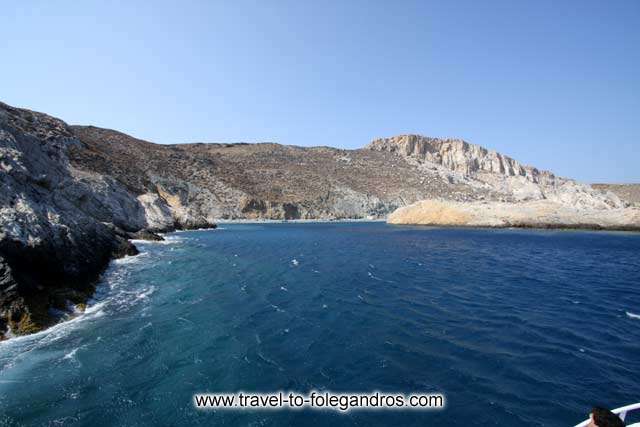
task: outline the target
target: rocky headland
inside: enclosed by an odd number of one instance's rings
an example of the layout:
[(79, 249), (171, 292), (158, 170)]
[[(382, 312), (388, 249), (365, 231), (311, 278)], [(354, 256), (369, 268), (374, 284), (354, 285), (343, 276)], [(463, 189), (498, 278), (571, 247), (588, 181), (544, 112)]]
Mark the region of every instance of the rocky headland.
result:
[(153, 208), (166, 209), (164, 204), (143, 203), (121, 183), (112, 177), (76, 167), (68, 155), (75, 150), (82, 150), (83, 144), (67, 124), (47, 115), (0, 104), (0, 337), (36, 332), (81, 309), (93, 293), (95, 281), (112, 258), (137, 254), (137, 249), (128, 239), (163, 239), (154, 232), (211, 224), (173, 215), (168, 210), (156, 215)]
[(388, 217), (388, 223), (439, 226), (459, 226), (501, 228), (513, 227), (526, 228), (551, 228), (640, 231), (640, 209), (621, 208), (601, 209), (578, 208), (570, 205), (547, 200), (526, 201), (513, 203), (490, 201), (461, 202), (433, 199), (418, 202), (398, 209)]
[[(456, 139), (441, 139), (407, 135), (375, 140), (360, 150), (345, 150), (327, 147), (286, 146), (273, 143), (195, 144), (159, 145), (112, 130), (88, 126), (71, 126), (54, 117), (0, 103), (0, 332), (0, 337), (34, 332), (52, 324), (82, 306), (92, 294), (95, 282), (112, 257), (134, 255), (137, 251), (130, 238), (159, 239), (158, 231), (214, 227), (217, 220), (384, 219), (389, 216), (392, 223), (512, 226), (533, 226), (547, 224), (558, 226), (630, 229), (638, 226), (638, 208), (616, 188), (590, 186), (527, 166), (499, 153)], [(487, 212), (484, 220), (477, 212)]]

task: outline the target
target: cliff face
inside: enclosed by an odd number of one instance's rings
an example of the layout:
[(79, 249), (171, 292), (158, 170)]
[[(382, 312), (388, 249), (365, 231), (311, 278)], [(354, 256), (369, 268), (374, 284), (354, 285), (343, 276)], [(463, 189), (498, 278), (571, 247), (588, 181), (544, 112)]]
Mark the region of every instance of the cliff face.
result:
[(441, 174), (450, 175), (455, 180), (477, 188), (489, 188), (500, 197), (492, 199), (514, 202), (537, 200), (548, 200), (563, 204), (568, 204), (587, 209), (608, 209), (625, 207), (627, 204), (612, 192), (593, 188), (570, 179), (555, 176), (553, 173), (524, 165), (509, 157), (483, 147), (457, 139), (442, 139), (425, 137), (417, 135), (403, 135), (390, 138), (377, 139), (368, 145), (368, 149), (382, 152), (395, 153), (419, 168), (438, 168)]
[(471, 175), (483, 173), (490, 173), (510, 177), (523, 177), (535, 183), (546, 183), (553, 182), (555, 178), (551, 172), (541, 171), (533, 167), (523, 165), (509, 157), (477, 145), (471, 144), (459, 139), (444, 139), (425, 137), (417, 135), (401, 135), (396, 137), (375, 139), (366, 148), (378, 151), (396, 152), (406, 157), (415, 159), (419, 162), (428, 162), (443, 166), (448, 169), (463, 175)]
[(69, 147), (79, 143), (65, 123), (46, 115), (0, 105), (0, 340), (7, 329), (17, 333), (26, 333), (38, 330), (56, 321), (50, 313), (51, 308), (65, 309), (68, 304), (83, 302), (91, 292), (90, 282), (96, 277), (112, 256), (135, 253), (135, 248), (116, 232), (114, 227), (102, 221), (130, 228), (140, 228), (144, 218), (139, 215), (128, 216), (129, 212), (135, 213), (136, 209), (122, 187), (111, 178), (75, 172), (69, 164), (66, 154)]
[(89, 126), (69, 126), (57, 118), (0, 103), (0, 322), (0, 335), (34, 332), (58, 320), (74, 304), (83, 303), (93, 292), (92, 284), (112, 257), (137, 252), (127, 239), (133, 237), (158, 238), (150, 232), (213, 226), (216, 219), (309, 219), (384, 218), (398, 208), (429, 198), (461, 203), (500, 202), (508, 204), (544, 201), (578, 210), (597, 210), (602, 216), (626, 205), (615, 195), (523, 165), (503, 155), (459, 140), (442, 140), (412, 135), (376, 140), (362, 150), (343, 150), (326, 147), (305, 148), (275, 144), (201, 144), (157, 145), (118, 132)]

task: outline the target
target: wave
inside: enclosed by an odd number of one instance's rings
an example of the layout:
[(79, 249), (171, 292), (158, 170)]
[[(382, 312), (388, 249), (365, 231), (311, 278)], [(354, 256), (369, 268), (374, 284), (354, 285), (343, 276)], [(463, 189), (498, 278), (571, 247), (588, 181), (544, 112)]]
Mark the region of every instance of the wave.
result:
[(136, 297), (138, 299), (145, 299), (155, 292), (156, 288), (153, 285), (148, 288), (137, 294)]
[(58, 340), (66, 336), (70, 332), (76, 328), (85, 321), (95, 319), (104, 316), (105, 313), (103, 309), (108, 301), (103, 301), (96, 304), (88, 306), (82, 314), (72, 317), (67, 320), (56, 324), (46, 329), (29, 335), (17, 336), (0, 342), (0, 350), (10, 348), (21, 344), (34, 344), (23, 351), (27, 352), (45, 346)]
[(276, 305), (272, 304), (270, 304), (272, 308), (276, 310), (276, 311), (280, 313), (284, 313), (285, 311), (285, 310)]
[(142, 262), (149, 254), (150, 253), (144, 252), (143, 252), (136, 255), (127, 255), (121, 258), (120, 258), (113, 260), (113, 263), (117, 265), (130, 264), (134, 264)]
[(176, 230), (172, 233), (185, 233), (197, 231), (207, 231), (222, 230), (226, 228), (222, 228), (215, 226), (217, 227), (207, 227), (197, 228), (182, 230)]
[(370, 272), (368, 272), (368, 276), (373, 279), (375, 280), (382, 281), (384, 280), (376, 276)]
[(635, 314), (627, 311), (625, 312), (628, 317), (634, 319), (639, 319), (640, 321), (640, 316), (639, 314)]
[(137, 245), (171, 245), (183, 243), (190, 239), (184, 236), (168, 235), (163, 235), (164, 240), (157, 240), (159, 241), (154, 240), (132, 239), (129, 241)]
[(75, 348), (63, 356), (63, 359), (75, 359), (75, 356), (77, 352), (81, 347), (77, 347)]
[[(150, 261), (149, 253), (144, 252), (136, 256), (129, 256), (113, 261), (97, 288), (94, 297), (88, 301), (86, 309), (82, 312), (74, 306), (70, 306), (65, 319), (58, 323), (46, 329), (29, 335), (11, 336), (6, 340), (0, 342), (0, 372), (12, 366), (14, 362), (25, 354), (37, 349), (47, 346), (67, 336), (77, 329), (110, 313), (120, 311), (146, 300), (156, 291), (156, 287), (152, 285), (133, 290), (127, 289), (126, 285), (132, 266), (145, 261)], [(69, 359), (75, 355), (74, 351), (66, 354), (64, 358)]]

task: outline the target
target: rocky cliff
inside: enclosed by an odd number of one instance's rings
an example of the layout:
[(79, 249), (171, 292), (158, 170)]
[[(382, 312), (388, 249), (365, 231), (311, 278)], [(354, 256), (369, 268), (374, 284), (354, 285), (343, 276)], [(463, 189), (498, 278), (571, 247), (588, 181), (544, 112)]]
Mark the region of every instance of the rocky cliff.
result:
[(0, 340), (7, 334), (22, 334), (37, 331), (69, 315), (76, 305), (81, 307), (93, 291), (93, 283), (112, 257), (137, 254), (137, 250), (127, 239), (133, 237), (160, 238), (154, 234), (143, 232), (148, 228), (159, 230), (190, 225), (171, 221), (158, 224), (151, 222), (147, 210), (153, 208), (153, 202), (143, 203), (119, 181), (110, 176), (75, 167), (69, 159), (69, 153), (83, 149), (83, 144), (64, 122), (44, 114), (0, 104)]
[(537, 200), (548, 200), (563, 204), (568, 204), (587, 209), (593, 208), (600, 209), (619, 208), (629, 205), (612, 192), (594, 188), (588, 185), (579, 183), (573, 180), (555, 176), (553, 173), (522, 164), (511, 158), (492, 150), (457, 139), (442, 139), (425, 137), (417, 135), (403, 135), (390, 138), (376, 139), (366, 147), (371, 150), (394, 153), (402, 157), (420, 169), (438, 169), (441, 174), (449, 176), (452, 181), (466, 184), (474, 188), (491, 189), (498, 197), (492, 199), (510, 202)]
[[(93, 176), (85, 180), (70, 167), (66, 154), (69, 147), (79, 143), (65, 123), (46, 115), (12, 108), (2, 103), (0, 107), (0, 244), (0, 339), (6, 330), (22, 333), (35, 331), (55, 321), (49, 314), (51, 308), (65, 309), (68, 303), (82, 303), (90, 291), (88, 285), (112, 256), (132, 253), (136, 250), (99, 218), (113, 223), (119, 223), (125, 219), (118, 214), (124, 210), (131, 210), (122, 189), (110, 178)], [(112, 206), (103, 204), (107, 198)]]
[(133, 236), (158, 238), (153, 232), (184, 228), (212, 227), (217, 219), (317, 219), (384, 218), (397, 209), (428, 198), (461, 203), (499, 202), (509, 204), (545, 201), (579, 210), (594, 210), (605, 216), (630, 204), (613, 194), (521, 164), (503, 155), (463, 141), (409, 135), (376, 140), (361, 150), (343, 150), (327, 147), (306, 148), (269, 143), (257, 144), (202, 144), (158, 145), (111, 130), (87, 126), (71, 126), (50, 116), (0, 103), (0, 314), (0, 335), (34, 332), (54, 322), (91, 296), (92, 284), (112, 257), (137, 252), (127, 240)]

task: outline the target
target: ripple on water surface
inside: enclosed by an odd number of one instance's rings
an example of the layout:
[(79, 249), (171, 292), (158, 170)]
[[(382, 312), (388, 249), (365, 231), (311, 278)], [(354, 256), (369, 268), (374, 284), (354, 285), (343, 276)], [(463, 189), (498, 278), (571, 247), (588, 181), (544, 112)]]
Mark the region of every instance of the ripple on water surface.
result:
[[(0, 345), (0, 424), (105, 425), (211, 425), (389, 425), (574, 425), (594, 403), (617, 406), (639, 399), (640, 350), (640, 263), (640, 236), (634, 234), (545, 231), (433, 229), (361, 224), (227, 224), (218, 230), (169, 234), (163, 242), (135, 242), (142, 254), (114, 261), (105, 273), (85, 313), (33, 336), (14, 338)], [(245, 412), (203, 412), (192, 409), (191, 397), (194, 392), (213, 392), (294, 390), (304, 393), (312, 389), (338, 391), (444, 392), (449, 403), (443, 412)]]

